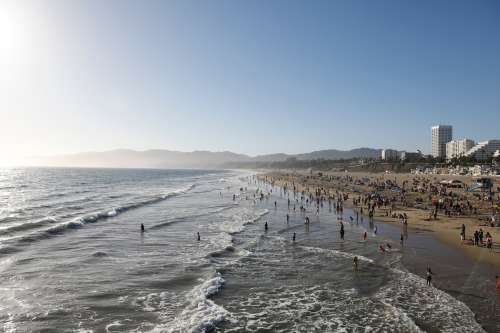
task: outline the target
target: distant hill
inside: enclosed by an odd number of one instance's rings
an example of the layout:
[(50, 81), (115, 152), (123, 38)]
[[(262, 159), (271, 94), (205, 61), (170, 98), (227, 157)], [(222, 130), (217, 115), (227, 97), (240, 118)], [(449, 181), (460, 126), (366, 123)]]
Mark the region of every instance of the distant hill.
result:
[(51, 166), (87, 167), (148, 168), (216, 168), (229, 161), (242, 162), (250, 160), (248, 156), (225, 151), (221, 152), (198, 151), (188, 152), (184, 152), (164, 150), (148, 150), (144, 151), (126, 150), (111, 150), (113, 151), (95, 152), (88, 152), (73, 154), (56, 156), (35, 158), (32, 164), (38, 165)]
[(381, 149), (363, 148), (356, 148), (358, 149), (346, 150), (347, 151), (333, 149), (327, 150), (323, 150), (315, 151), (308, 153), (295, 155), (296, 158), (300, 160), (312, 160), (316, 159), (335, 160), (343, 159), (362, 158), (377, 158), (381, 156)]
[(227, 151), (217, 152), (203, 151), (183, 152), (157, 149), (153, 150), (139, 151), (123, 149), (100, 152), (86, 152), (73, 154), (54, 156), (33, 158), (31, 164), (35, 165), (54, 166), (81, 167), (107, 167), (130, 168), (215, 168), (222, 167), (230, 163), (257, 162), (279, 162), (284, 161), (290, 158), (296, 158), (300, 160), (313, 160), (318, 159), (333, 160), (359, 158), (376, 158), (380, 156), (380, 149), (362, 148), (348, 150), (326, 150), (314, 151), (309, 153), (292, 155), (283, 153), (263, 155), (252, 157)]

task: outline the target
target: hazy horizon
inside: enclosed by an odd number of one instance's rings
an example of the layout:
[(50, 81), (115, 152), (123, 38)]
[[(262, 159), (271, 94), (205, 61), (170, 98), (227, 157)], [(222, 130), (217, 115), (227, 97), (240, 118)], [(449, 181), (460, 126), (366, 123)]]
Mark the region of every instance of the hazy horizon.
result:
[(498, 138), (500, 131), (500, 19), (500, 4), (494, 1), (421, 1), (417, 2), (319, 1), (308, 3), (297, 1), (216, 1), (150, 1), (143, 3), (132, 1), (7, 1), (0, 3), (0, 139), (1, 165), (20, 164), (28, 156), (50, 156), (92, 151), (165, 149), (179, 151), (229, 151), (252, 156), (275, 153), (297, 154), (325, 149), (345, 150), (364, 147), (430, 152), (430, 126), (439, 123), (453, 124), (455, 138), (468, 137), (477, 141)]

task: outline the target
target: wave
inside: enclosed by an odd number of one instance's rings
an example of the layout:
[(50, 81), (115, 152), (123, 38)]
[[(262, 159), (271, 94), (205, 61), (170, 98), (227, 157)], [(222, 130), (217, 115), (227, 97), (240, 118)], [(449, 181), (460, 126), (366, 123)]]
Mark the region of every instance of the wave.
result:
[(229, 312), (222, 307), (213, 302), (210, 297), (218, 293), (225, 282), (220, 273), (215, 272), (215, 274), (201, 283), (201, 284), (193, 288), (186, 296), (187, 304), (178, 316), (171, 322), (166, 324), (162, 324), (154, 328), (151, 332), (167, 332), (172, 333), (177, 332), (181, 333), (190, 332), (211, 332), (217, 324), (228, 318)]
[(443, 291), (437, 288), (427, 286), (424, 279), (412, 273), (396, 269), (390, 269), (394, 276), (390, 283), (379, 291), (374, 297), (378, 299), (384, 304), (397, 308), (399, 312), (402, 312), (419, 326), (425, 327), (430, 325), (441, 332), (484, 332), (483, 328), (476, 321), (474, 313), (462, 302)]
[(232, 235), (238, 233), (242, 232), (245, 228), (246, 225), (253, 223), (259, 220), (263, 216), (269, 213), (269, 210), (264, 209), (255, 213), (242, 212), (244, 213), (241, 215), (235, 215), (231, 217), (233, 219), (219, 223), (218, 226), (220, 230)]
[(28, 230), (40, 227), (49, 224), (57, 222), (57, 218), (49, 216), (41, 219), (37, 221), (33, 222), (18, 224), (0, 229), (0, 235), (9, 234), (15, 232)]
[[(146, 200), (134, 202), (117, 207), (98, 212), (92, 213), (78, 217), (70, 221), (60, 223), (48, 228), (36, 231), (30, 234), (11, 238), (6, 240), (17, 240), (21, 242), (30, 242), (49, 237), (52, 235), (58, 234), (67, 230), (79, 228), (88, 223), (92, 223), (114, 217), (126, 211), (137, 208), (156, 203), (188, 192), (195, 187), (195, 184), (191, 184), (185, 188), (177, 190)], [(25, 224), (28, 230), (37, 225)], [(43, 225), (47, 223), (47, 221), (41, 220), (38, 225)], [(23, 225), (18, 225), (19, 230), (23, 230)]]
[(359, 260), (364, 261), (370, 263), (374, 263), (374, 260), (357, 254), (346, 252), (340, 251), (333, 249), (326, 249), (317, 247), (305, 246), (298, 246), (301, 248), (309, 252), (327, 254), (332, 255), (338, 257), (342, 257), (352, 259), (357, 256)]

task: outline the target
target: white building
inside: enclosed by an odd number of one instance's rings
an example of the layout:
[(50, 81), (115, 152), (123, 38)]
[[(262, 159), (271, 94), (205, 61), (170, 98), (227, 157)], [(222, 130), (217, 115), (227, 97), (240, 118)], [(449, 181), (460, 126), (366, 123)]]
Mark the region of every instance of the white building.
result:
[(448, 160), (464, 156), (470, 149), (474, 147), (475, 143), (473, 140), (468, 139), (464, 138), (466, 139), (453, 140), (447, 143), (446, 144), (446, 157)]
[(431, 126), (432, 140), (432, 156), (435, 157), (446, 158), (446, 144), (452, 140), (452, 126), (448, 125), (437, 125), (432, 127)]
[(384, 160), (393, 160), (398, 159), (398, 152), (397, 150), (389, 149), (383, 149), (381, 152), (381, 159)]
[(490, 158), (494, 155), (497, 150), (500, 150), (500, 140), (488, 140), (486, 141), (480, 142), (468, 151), (466, 152), (465, 156), (473, 157), (477, 160), (485, 160)]

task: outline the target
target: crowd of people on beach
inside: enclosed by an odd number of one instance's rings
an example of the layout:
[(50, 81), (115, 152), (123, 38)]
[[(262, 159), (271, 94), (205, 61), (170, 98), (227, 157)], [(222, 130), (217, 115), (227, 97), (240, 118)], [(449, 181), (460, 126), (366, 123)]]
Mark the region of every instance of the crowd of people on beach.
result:
[[(306, 212), (314, 210), (318, 220), (320, 213), (320, 208), (327, 204), (330, 210), (335, 209), (339, 226), (339, 239), (345, 241), (345, 232), (343, 212), (344, 206), (349, 199), (352, 203), (352, 210), (355, 216), (349, 216), (349, 222), (364, 223), (363, 217), (367, 215), (373, 235), (377, 235), (378, 228), (374, 223), (375, 212), (379, 211), (386, 212), (379, 216), (389, 217), (399, 220), (405, 231), (400, 234), (400, 246), (404, 247), (407, 236), (406, 228), (409, 218), (406, 212), (397, 212), (397, 205), (410, 206), (407, 195), (408, 191), (430, 191), (429, 198), (436, 192), (453, 198), (454, 194), (446, 194), (443, 189), (429, 183), (428, 180), (414, 179), (410, 187), (409, 181), (403, 181), (400, 187), (395, 181), (368, 180), (368, 178), (356, 179), (348, 175), (342, 177), (336, 176), (328, 176), (328, 180), (344, 186), (340, 188), (330, 188), (310, 182), (311, 177), (305, 177), (303, 182), (298, 182), (296, 178), (274, 177), (265, 175), (257, 177), (253, 176), (249, 181), (268, 189), (265, 191), (258, 186), (252, 197), (245, 196), (245, 200), (252, 200), (254, 205), (265, 200), (269, 200), (274, 189), (280, 191), (280, 195), (287, 197), (288, 212), (285, 216), (286, 223), (290, 224), (290, 213), (299, 209), (299, 213), (303, 216), (307, 231), (312, 220)], [(444, 215), (457, 214), (477, 214), (477, 207), (473, 206), (471, 202), (454, 201), (447, 197), (442, 197), (436, 200), (432, 199), (433, 209), (431, 214), (436, 220), (438, 211), (442, 211)], [(466, 226), (462, 223), (460, 235), (463, 244), (469, 244), (479, 247), (485, 246), (491, 251), (493, 247), (493, 238), (491, 233), (480, 228), (474, 231), (472, 238), (466, 239)], [(374, 190), (370, 191), (360, 191), (352, 188), (348, 191), (348, 185), (368, 184)], [(379, 244), (378, 249), (382, 254), (392, 250), (393, 245), (387, 242)], [(427, 267), (426, 276), (426, 283), (430, 287), (433, 274), (431, 267)], [(356, 272), (360, 266), (358, 256), (353, 256), (353, 267)], [(240, 188), (240, 196), (233, 194), (233, 202), (244, 193), (248, 193), (247, 188)], [(390, 189), (396, 187), (400, 190), (388, 195), (386, 191), (388, 185)], [(500, 293), (500, 279), (496, 276), (496, 288)], [(264, 230), (267, 234), (269, 227), (268, 220), (264, 222)], [(297, 233), (293, 231), (292, 242), (297, 242)], [(367, 240), (368, 235), (365, 230), (362, 237), (363, 242)], [(201, 235), (197, 231), (196, 236), (197, 241), (201, 242)], [(141, 224), (141, 232), (145, 232), (144, 224)], [(274, 208), (277, 209), (278, 202), (274, 200)], [(218, 195), (223, 198), (222, 191)], [(421, 199), (414, 202), (422, 202)]]
[[(406, 228), (409, 216), (399, 208), (414, 207), (424, 203), (426, 197), (429, 204), (428, 208), (424, 207), (421, 209), (430, 209), (429, 220), (438, 220), (438, 216), (455, 217), (466, 216), (478, 218), (479, 211), (484, 209), (484, 202), (475, 201), (466, 195), (461, 195), (451, 191), (443, 185), (436, 182), (432, 183), (429, 179), (417, 177), (412, 180), (405, 180), (399, 183), (395, 180), (388, 180), (381, 177), (377, 179), (361, 178), (355, 178), (349, 175), (339, 176), (327, 176), (320, 173), (316, 177), (310, 176), (290, 177), (263, 175), (258, 180), (268, 184), (273, 188), (279, 185), (285, 192), (290, 191), (295, 194), (308, 205), (314, 202), (318, 213), (320, 206), (327, 202), (334, 207), (337, 213), (342, 212), (344, 206), (349, 199), (356, 217), (350, 216), (350, 221), (363, 221), (363, 216), (368, 215), (368, 220), (372, 222), (377, 211), (380, 216), (390, 217), (399, 221)], [(470, 240), (472, 245), (479, 247), (485, 247), (492, 251), (494, 246), (493, 235), (489, 232), (479, 228)], [(340, 217), (339, 226), (339, 236), (342, 241), (345, 237), (344, 224)], [(391, 250), (392, 245), (388, 243), (379, 245), (380, 252), (384, 253)], [(431, 283), (433, 273), (429, 267), (426, 273), (428, 285)], [(467, 244), (464, 224), (461, 236), (463, 244)], [(405, 235), (401, 232), (400, 243), (402, 247), (405, 243)], [(367, 185), (368, 189), (358, 189), (355, 185)], [(357, 256), (353, 263), (356, 270), (358, 269)], [(378, 231), (375, 224), (372, 229), (375, 236)], [(305, 214), (305, 207), (301, 204), (300, 211)], [(310, 224), (310, 217), (305, 217), (305, 223)], [(368, 235), (365, 231), (362, 240), (366, 240)], [(336, 186), (324, 186), (330, 182)], [(288, 200), (289, 208), (292, 203)], [(422, 194), (415, 197), (415, 193)], [(289, 214), (286, 219), (289, 221)], [(487, 199), (491, 200), (492, 196)]]

